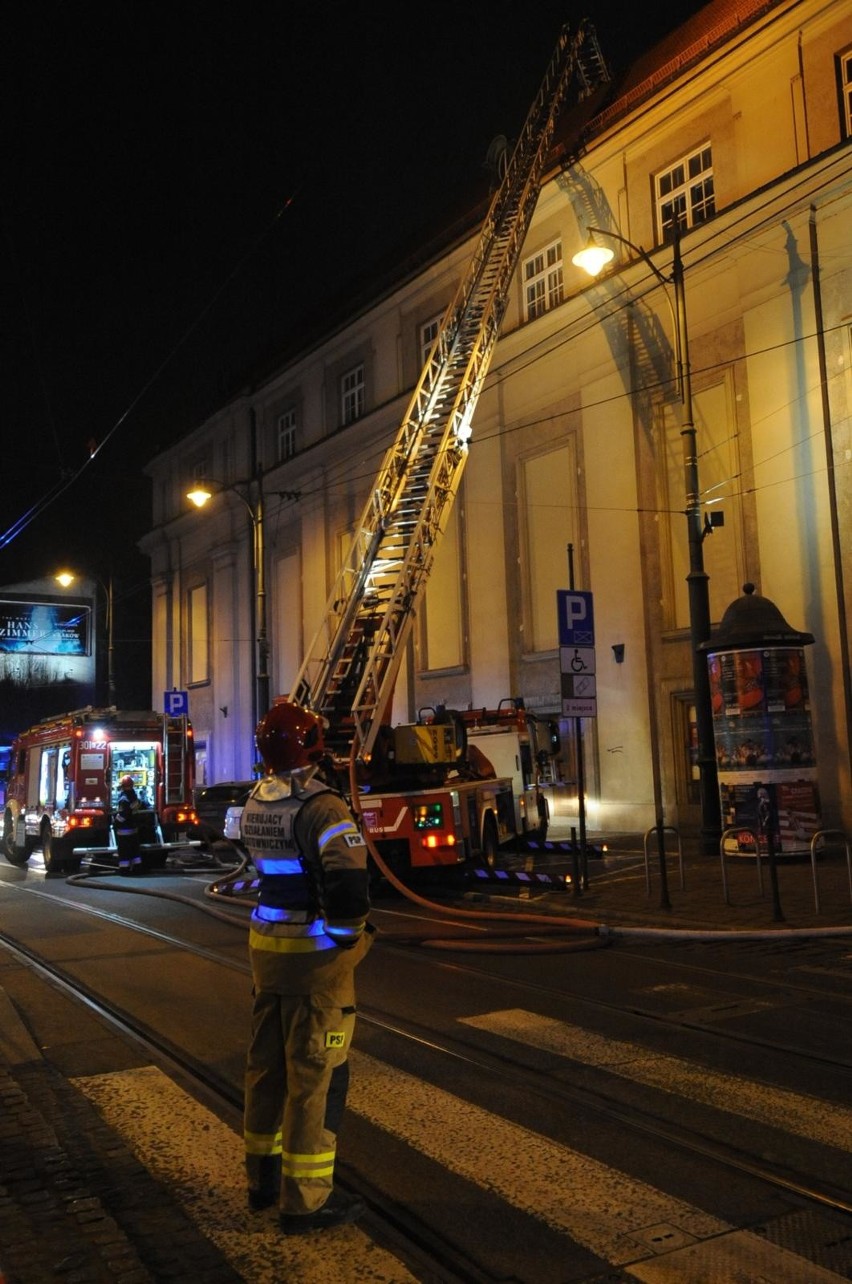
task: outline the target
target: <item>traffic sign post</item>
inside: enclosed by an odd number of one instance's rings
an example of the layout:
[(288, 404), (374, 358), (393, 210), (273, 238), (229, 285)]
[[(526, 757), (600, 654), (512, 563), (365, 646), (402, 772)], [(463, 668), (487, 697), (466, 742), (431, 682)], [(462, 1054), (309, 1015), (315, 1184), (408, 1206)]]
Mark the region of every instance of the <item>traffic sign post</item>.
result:
[(586, 845), (585, 776), (581, 718), (596, 716), (595, 640), (593, 598), (590, 592), (574, 590), (573, 543), (567, 546), (570, 588), (557, 591), (558, 632), (560, 652), (562, 716), (574, 718), (580, 848), (582, 863), (582, 881), (576, 854), (573, 883), (575, 896), (581, 894), (581, 888), (588, 888), (588, 870)]

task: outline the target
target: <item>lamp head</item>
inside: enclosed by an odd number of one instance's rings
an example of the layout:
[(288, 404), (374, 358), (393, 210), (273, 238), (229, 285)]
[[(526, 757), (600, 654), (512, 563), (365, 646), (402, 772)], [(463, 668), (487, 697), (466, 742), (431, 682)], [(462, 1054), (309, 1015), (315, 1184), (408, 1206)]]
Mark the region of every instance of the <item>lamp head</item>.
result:
[(78, 577), (72, 572), (66, 570), (59, 572), (54, 575), (54, 579), (62, 588), (68, 588)]
[(199, 485), (185, 495), (196, 507), (201, 508), (212, 498), (212, 492)]
[(614, 251), (608, 247), (602, 246), (596, 241), (592, 232), (590, 230), (585, 247), (576, 253), (572, 258), (573, 263), (584, 270), (590, 275), (597, 276), (600, 272), (614, 257)]

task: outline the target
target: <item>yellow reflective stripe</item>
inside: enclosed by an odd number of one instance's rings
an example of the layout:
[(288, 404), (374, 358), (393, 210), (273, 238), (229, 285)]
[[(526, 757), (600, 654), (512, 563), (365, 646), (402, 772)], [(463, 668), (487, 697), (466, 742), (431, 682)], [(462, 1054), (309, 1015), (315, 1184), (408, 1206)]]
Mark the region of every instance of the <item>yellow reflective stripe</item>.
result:
[(275, 1134), (259, 1134), (247, 1131), (244, 1134), (245, 1151), (249, 1154), (260, 1156), (278, 1154), (282, 1154), (282, 1135), (280, 1131)]
[(283, 953), (298, 953), (315, 952), (335, 948), (335, 942), (326, 937), (291, 937), (266, 935), (250, 930), (249, 942), (251, 948), (268, 952)]
[(318, 1154), (289, 1154), (282, 1151), (282, 1173), (286, 1176), (293, 1178), (307, 1179), (321, 1177), (332, 1177), (334, 1168), (335, 1151)]

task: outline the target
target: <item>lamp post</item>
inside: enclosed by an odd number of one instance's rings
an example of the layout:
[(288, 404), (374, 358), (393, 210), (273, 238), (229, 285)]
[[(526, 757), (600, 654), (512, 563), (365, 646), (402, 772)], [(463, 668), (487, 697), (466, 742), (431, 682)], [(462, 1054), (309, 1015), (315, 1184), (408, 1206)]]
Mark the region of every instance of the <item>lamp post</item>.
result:
[(255, 725), (268, 710), (270, 701), (270, 680), (268, 670), (269, 652), (264, 564), (265, 560), (263, 521), (263, 494), (262, 479), (258, 477), (255, 484), (256, 493), (253, 503), (238, 487), (239, 483), (230, 485), (213, 482), (214, 491), (200, 484), (187, 493), (187, 497), (197, 508), (203, 508), (217, 493), (232, 492), (241, 502), (248, 512), (252, 526), (252, 564), (254, 584), (254, 621), (256, 632), (256, 648), (254, 660), (255, 698)]
[[(679, 228), (674, 226), (672, 270), (669, 277), (660, 271), (645, 250), (615, 232), (589, 227), (587, 245), (572, 258), (573, 262), (595, 277), (614, 256), (614, 251), (595, 242), (596, 235), (612, 238), (638, 254), (663, 286), (673, 317), (678, 392), (683, 408), (681, 431), (689, 558), (689, 571), (687, 577), (691, 648), (700, 780), (702, 848), (706, 855), (718, 850), (721, 823), (709, 679), (706, 658), (698, 647), (710, 637), (709, 580), (704, 567), (703, 540), (710, 525), (703, 520), (699, 488), (696, 436), (694, 421), (683, 266), (681, 254)], [(674, 293), (674, 307), (667, 291), (670, 285)]]
[[(97, 575), (92, 575), (87, 578), (94, 579), (103, 591), (106, 610), (107, 662), (107, 705), (116, 706), (116, 692), (114, 668), (113, 591), (113, 581), (111, 573), (106, 583)], [(54, 575), (54, 580), (64, 588), (70, 587), (80, 576), (73, 571), (65, 570)]]

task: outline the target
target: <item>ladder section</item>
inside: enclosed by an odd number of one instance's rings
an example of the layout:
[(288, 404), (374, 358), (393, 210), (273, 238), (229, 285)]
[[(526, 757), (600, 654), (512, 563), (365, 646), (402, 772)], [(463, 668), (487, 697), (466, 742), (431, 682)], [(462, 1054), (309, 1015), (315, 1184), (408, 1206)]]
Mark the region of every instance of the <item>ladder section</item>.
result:
[(163, 720), (163, 762), (164, 784), (164, 805), (182, 804), (188, 801), (186, 797), (185, 782), (187, 742), (187, 726), (185, 717), (170, 717), (166, 715)]
[(447, 310), (395, 440), (387, 454), (326, 607), (324, 619), (294, 683), (291, 699), (322, 714), (328, 721), (327, 743), (335, 756), (348, 757), (354, 741), (357, 754), (368, 757), (392, 694), (397, 671), (432, 565), (436, 546), (446, 525), (467, 457), (472, 418), (504, 317), (512, 279), (536, 202), (557, 119), (575, 73), (583, 96), (599, 82), (604, 67), (593, 29), (582, 23), (573, 39), (564, 27), (539, 92), (534, 101), (500, 187), (495, 194), (466, 275)]

